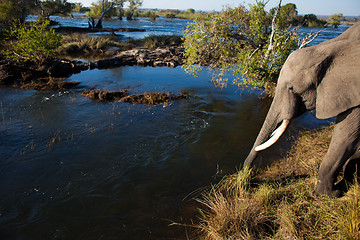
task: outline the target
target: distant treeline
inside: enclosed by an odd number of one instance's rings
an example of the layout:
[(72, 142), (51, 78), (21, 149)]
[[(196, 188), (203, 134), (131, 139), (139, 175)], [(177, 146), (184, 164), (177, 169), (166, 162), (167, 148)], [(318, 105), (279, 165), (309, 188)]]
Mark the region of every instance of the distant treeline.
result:
[[(148, 17), (151, 21), (155, 21), (160, 17), (172, 19), (177, 18), (195, 20), (199, 18), (213, 14), (219, 14), (219, 12), (209, 12), (197, 11), (192, 8), (185, 10), (145, 10), (140, 8), (142, 4), (142, 0), (95, 0), (91, 7), (85, 7), (80, 3), (70, 3), (65, 0), (18, 0), (18, 4), (11, 0), (0, 0), (0, 23), (11, 23), (15, 18), (23, 22), (28, 14), (33, 14), (42, 16), (57, 15), (61, 15), (72, 16), (72, 12), (80, 12), (85, 13), (90, 17), (97, 19), (104, 14), (104, 8), (111, 6), (103, 17), (106, 18), (117, 18), (121, 20), (125, 16), (129, 21), (138, 17)], [(309, 27), (323, 27), (329, 25), (336, 27), (341, 24), (351, 24), (358, 21), (358, 17), (344, 17), (341, 13), (332, 15), (328, 17), (318, 17), (314, 14), (299, 15), (295, 4), (291, 3), (282, 6), (277, 21), (287, 25)], [(270, 10), (269, 18), (271, 18), (275, 12), (275, 8)], [(130, 3), (128, 8), (124, 9), (124, 2)]]

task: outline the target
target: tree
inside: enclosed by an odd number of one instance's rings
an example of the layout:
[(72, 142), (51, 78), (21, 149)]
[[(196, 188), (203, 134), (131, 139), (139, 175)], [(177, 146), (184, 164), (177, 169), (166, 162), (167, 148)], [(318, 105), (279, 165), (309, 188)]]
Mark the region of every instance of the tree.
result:
[(117, 3), (117, 9), (119, 21), (120, 19), (121, 21), (124, 15), (124, 5), (126, 1), (124, 0), (118, 0)]
[(72, 5), (65, 0), (48, 0), (40, 2), (39, 0), (36, 0), (37, 4), (40, 8), (41, 10), (45, 12), (47, 16), (57, 14), (62, 14), (67, 15), (65, 14), (70, 14), (72, 10)]
[(186, 12), (190, 14), (194, 14), (195, 13), (195, 9), (191, 8), (187, 9)]
[(72, 11), (75, 12), (85, 12), (91, 10), (88, 8), (83, 6), (82, 3), (72, 3)]
[[(112, 1), (106, 0), (100, 0), (96, 3), (92, 3), (92, 7), (90, 9), (89, 17), (90, 15), (89, 22), (89, 28), (102, 28), (102, 22), (103, 18), (113, 10), (114, 12), (114, 7), (117, 3), (117, 1), (116, 0)], [(95, 17), (100, 17), (96, 25), (95, 23), (94, 16)]]
[(338, 13), (340, 14), (334, 14), (329, 17), (328, 23), (334, 27), (335, 28), (337, 28), (339, 24), (340, 26), (341, 22), (344, 18), (342, 13)]
[(279, 14), (281, 1), (273, 15), (273, 20), (269, 13), (265, 11), (265, 2), (258, 1), (250, 6), (249, 10), (242, 6), (233, 9), (227, 8), (218, 14), (209, 14), (204, 17), (200, 17), (192, 24), (188, 26), (185, 32), (185, 39), (184, 43), (185, 51), (185, 62), (184, 67), (187, 72), (195, 74), (197, 71), (201, 70), (200, 66), (208, 65), (211, 68), (217, 68), (221, 70), (217, 81), (222, 81), (227, 80), (222, 78), (225, 72), (232, 71), (236, 77), (235, 82), (240, 85), (248, 85), (263, 88), (271, 94), (275, 87), (280, 70), (287, 57), (297, 46), (298, 39), (295, 30), (288, 30), (288, 25), (276, 24), (276, 19)]
[[(297, 25), (297, 21), (298, 13), (296, 5), (292, 3), (290, 3), (283, 6), (281, 6), (279, 14), (277, 18), (277, 26), (278, 24), (280, 28), (284, 28), (290, 25)], [(276, 8), (274, 8), (270, 10), (270, 15), (273, 17), (276, 11)]]
[(9, 23), (20, 21), (21, 23), (25, 21), (26, 16), (28, 15), (31, 10), (35, 8), (35, 4), (34, 0), (0, 0), (0, 22), (11, 24)]
[(27, 27), (19, 22), (13, 25), (8, 32), (7, 37), (7, 42), (6, 46), (1, 52), (10, 60), (14, 60), (20, 62), (29, 61), (40, 64), (48, 58), (55, 56), (57, 47), (61, 46), (61, 36), (55, 33), (54, 29), (48, 28), (50, 21), (45, 19), (44, 21), (32, 22), (29, 27)]
[(314, 14), (307, 14), (299, 18), (299, 24), (306, 27), (324, 27), (326, 23), (326, 21), (316, 18), (318, 17)]
[[(119, 19), (122, 19), (124, 3), (127, 1), (125, 0), (100, 0), (96, 3), (92, 3), (92, 7), (90, 8), (89, 19), (89, 27), (92, 28), (102, 28), (102, 21), (104, 17), (108, 16), (108, 17), (117, 15), (116, 14), (116, 8), (118, 8), (119, 14)], [(96, 25), (95, 23), (94, 16), (95, 17), (100, 17)], [(131, 4), (131, 0), (130, 0), (130, 6)]]
[(128, 11), (126, 12), (126, 16), (127, 20), (133, 20), (134, 17), (137, 17), (140, 5), (141, 6), (143, 2), (142, 0), (129, 0), (130, 3)]

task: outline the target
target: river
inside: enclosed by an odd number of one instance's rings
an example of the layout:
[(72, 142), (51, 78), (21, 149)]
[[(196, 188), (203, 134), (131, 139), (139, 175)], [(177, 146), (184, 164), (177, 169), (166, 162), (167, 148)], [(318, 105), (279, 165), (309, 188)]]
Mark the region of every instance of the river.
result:
[[(205, 69), (196, 77), (187, 74), (180, 68), (126, 66), (112, 69), (100, 70), (90, 70), (71, 76), (68, 80), (79, 81), (80, 85), (70, 91), (38, 91), (13, 88), (0, 88), (0, 239), (24, 239), (29, 240), (52, 239), (185, 239), (190, 226), (184, 226), (197, 218), (194, 198), (198, 197), (201, 190), (218, 181), (223, 175), (235, 172), (247, 155), (260, 128), (270, 104), (270, 100), (261, 98), (261, 92), (229, 85), (225, 88), (216, 88), (211, 81), (212, 72)], [(82, 90), (94, 88), (113, 90), (128, 89), (130, 94), (156, 91), (189, 92), (193, 96), (188, 99), (176, 101), (165, 105), (149, 106), (119, 102), (105, 103), (93, 101), (81, 95)], [(103, 27), (124, 27), (145, 28), (148, 34), (180, 34), (188, 21), (162, 19), (153, 23), (144, 18), (133, 22), (105, 21)], [(330, 122), (316, 119), (312, 113), (307, 113), (292, 123), (293, 132), (303, 128), (317, 128)], [(316, 40), (320, 42), (340, 34), (346, 27), (328, 29)], [(86, 24), (86, 20), (55, 17), (65, 26)], [(281, 144), (274, 147), (275, 151), (263, 155), (261, 159), (265, 162), (281, 153)], [(312, 29), (299, 29), (304, 32)]]

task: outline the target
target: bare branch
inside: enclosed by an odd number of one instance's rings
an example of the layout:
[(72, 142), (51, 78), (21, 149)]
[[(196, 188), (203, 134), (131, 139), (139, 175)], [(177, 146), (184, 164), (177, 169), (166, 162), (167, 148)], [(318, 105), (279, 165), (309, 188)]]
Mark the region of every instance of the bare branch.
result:
[(301, 42), (300, 47), (299, 45), (299, 49), (303, 48), (307, 46), (309, 44), (322, 32), (327, 28), (324, 28), (314, 33), (310, 32), (307, 36), (305, 36)]
[(29, 60), (29, 57), (25, 57), (18, 54), (14, 51), (13, 50), (13, 54), (17, 56), (18, 58), (26, 60)]
[(282, 0), (279, 0), (276, 11), (272, 20), (272, 30), (270, 38), (269, 45), (267, 51), (265, 55), (266, 58), (273, 49), (274, 47), (274, 37), (276, 30), (276, 19), (280, 11)]
[(248, 59), (250, 60), (257, 51), (261, 49), (257, 48), (249, 55)]
[(48, 18), (48, 16), (42, 6), (40, 0), (35, 0), (35, 6), (36, 6), (40, 9), (41, 13), (41, 16), (43, 16), (47, 18)]

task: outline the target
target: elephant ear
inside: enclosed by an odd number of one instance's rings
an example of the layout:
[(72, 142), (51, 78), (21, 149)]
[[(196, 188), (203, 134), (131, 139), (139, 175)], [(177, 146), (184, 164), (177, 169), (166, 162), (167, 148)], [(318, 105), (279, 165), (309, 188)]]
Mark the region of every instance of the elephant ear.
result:
[[(334, 117), (343, 112), (349, 109), (360, 105), (360, 41), (338, 41), (332, 55), (325, 58), (318, 66), (318, 81), (316, 105), (316, 114), (317, 118), (324, 119)], [(331, 48), (332, 46), (326, 46)]]

